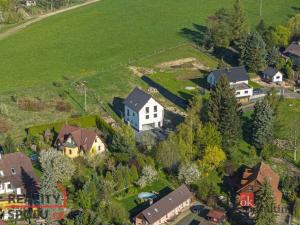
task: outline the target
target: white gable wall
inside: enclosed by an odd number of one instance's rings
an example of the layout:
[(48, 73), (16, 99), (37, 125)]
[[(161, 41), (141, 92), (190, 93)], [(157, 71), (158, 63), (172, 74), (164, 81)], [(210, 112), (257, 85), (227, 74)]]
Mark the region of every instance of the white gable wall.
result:
[[(142, 131), (143, 130), (147, 130), (151, 129), (151, 128), (152, 124), (154, 127), (161, 127), (163, 126), (164, 110), (163, 106), (162, 106), (156, 101), (152, 98), (143, 106), (139, 113), (139, 126), (138, 130)], [(156, 105), (157, 106), (157, 110), (155, 113), (154, 109)], [(149, 112), (146, 111), (147, 107), (149, 108)], [(144, 126), (146, 125), (151, 125), (151, 126)]]
[(282, 82), (283, 80), (283, 75), (279, 70), (272, 78), (272, 82)]

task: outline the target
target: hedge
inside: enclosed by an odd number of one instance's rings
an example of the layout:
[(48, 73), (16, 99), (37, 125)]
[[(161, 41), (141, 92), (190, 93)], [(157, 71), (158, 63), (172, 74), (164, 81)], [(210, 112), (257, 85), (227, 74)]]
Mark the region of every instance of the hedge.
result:
[(52, 130), (52, 129), (57, 133), (59, 133), (62, 127), (66, 124), (78, 126), (84, 128), (98, 127), (97, 126), (97, 122), (101, 121), (101, 123), (106, 124), (109, 126), (104, 120), (95, 115), (88, 115), (90, 116), (86, 116), (75, 118), (69, 118), (64, 121), (40, 125), (31, 127), (27, 129), (27, 133), (30, 135), (35, 136), (42, 135), (47, 130)]

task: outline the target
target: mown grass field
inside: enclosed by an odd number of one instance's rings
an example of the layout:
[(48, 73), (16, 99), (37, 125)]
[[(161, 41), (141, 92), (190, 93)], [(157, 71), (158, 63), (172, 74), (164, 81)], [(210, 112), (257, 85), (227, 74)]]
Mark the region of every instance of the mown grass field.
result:
[[(158, 50), (174, 46), (188, 40), (180, 34), (182, 28), (193, 28), (193, 23), (204, 25), (207, 16), (222, 6), (230, 7), (234, 0), (213, 0), (209, 1), (199, 0), (153, 0), (102, 0), (101, 2), (46, 19), (0, 42), (1, 59), (0, 63), (1, 91), (14, 91), (39, 85), (46, 85), (57, 80), (61, 80), (63, 76), (78, 78), (93, 75), (99, 77), (98, 85), (107, 89), (113, 89), (122, 93), (129, 88), (131, 79), (119, 67), (123, 68), (132, 61), (154, 53)], [(263, 18), (274, 24), (282, 23), (297, 10), (297, 0), (265, 0), (263, 8)], [(254, 25), (259, 21), (259, 1), (249, 0), (243, 0), (250, 21)]]
[[(195, 30), (194, 24), (205, 25), (206, 17), (222, 6), (230, 8), (235, 0), (213, 0), (209, 1), (199, 0), (103, 0), (97, 3), (51, 17), (32, 25), (21, 31), (0, 41), (0, 102), (7, 106), (8, 114), (3, 116), (11, 123), (13, 135), (20, 138), (24, 137), (24, 128), (34, 125), (64, 120), (71, 115), (84, 114), (83, 105), (84, 99), (83, 95), (77, 92), (73, 82), (82, 79), (87, 80), (88, 92), (88, 113), (98, 114), (100, 105), (113, 115), (112, 110), (108, 104), (112, 102), (115, 97), (125, 97), (134, 86), (138, 85), (146, 88), (146, 83), (129, 71), (128, 66), (138, 66), (154, 68), (158, 63), (189, 57), (194, 57), (212, 68), (217, 65), (217, 61), (189, 45), (191, 41), (180, 32), (184, 28)], [(69, 92), (65, 100), (72, 103), (73, 107), (71, 113), (58, 112), (52, 109), (47, 109), (40, 112), (29, 112), (20, 110), (16, 103), (11, 101), (11, 95), (23, 96), (38, 98), (45, 102), (51, 102), (65, 92)], [(297, 0), (288, 0), (284, 2), (280, 0), (263, 0), (263, 18), (268, 22), (274, 24), (284, 23), (290, 16), (295, 14), (297, 10)], [(174, 81), (170, 73), (162, 78), (154, 75), (154, 80), (158, 81), (173, 93), (180, 96), (179, 90), (194, 84), (191, 79), (201, 77), (201, 74), (193, 74), (194, 78), (183, 71), (175, 74), (182, 79)], [(244, 5), (250, 21), (253, 27), (259, 20), (259, 0), (243, 0)], [(62, 87), (55, 87), (52, 82), (60, 82)], [(0, 134), (0, 140), (4, 136)]]

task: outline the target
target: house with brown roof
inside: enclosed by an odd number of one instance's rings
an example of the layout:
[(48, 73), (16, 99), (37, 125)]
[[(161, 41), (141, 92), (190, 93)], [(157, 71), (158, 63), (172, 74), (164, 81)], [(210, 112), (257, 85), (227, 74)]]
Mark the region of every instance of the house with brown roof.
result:
[(137, 215), (134, 219), (136, 225), (157, 225), (164, 224), (168, 221), (176, 217), (177, 215), (186, 210), (191, 206), (194, 200), (194, 195), (188, 188), (185, 184), (183, 184), (175, 190), (159, 200), (143, 211)]
[[(24, 154), (20, 152), (16, 152), (2, 155), (0, 155), (0, 207), (2, 219), (6, 220), (11, 218), (11, 213), (10, 215), (9, 211), (14, 209), (7, 207), (12, 204), (11, 196), (19, 195), (18, 196), (24, 195), (29, 196), (37, 196), (39, 187), (39, 181), (35, 173), (30, 159)], [(27, 204), (26, 201), (19, 198), (18, 206), (19, 205)], [(4, 222), (0, 220), (0, 224), (4, 224)]]
[(286, 57), (290, 58), (294, 65), (299, 65), (300, 63), (300, 44), (295, 42), (292, 43), (287, 47), (283, 53)]
[(69, 125), (64, 125), (59, 134), (55, 142), (55, 146), (63, 152), (63, 154), (71, 158), (75, 158), (83, 154), (90, 154), (92, 155), (102, 153), (106, 151), (106, 147), (104, 142), (96, 132), (91, 130)]
[(272, 188), (274, 195), (275, 205), (279, 206), (281, 202), (282, 194), (278, 189), (279, 181), (280, 178), (278, 174), (273, 171), (268, 165), (262, 162), (258, 163), (255, 167), (251, 168), (246, 168), (243, 173), (239, 187), (237, 191), (237, 194), (246, 193), (250, 193), (248, 192), (254, 193), (254, 194), (258, 192), (263, 183), (264, 183), (265, 179), (268, 179)]
[(207, 218), (211, 223), (216, 224), (221, 224), (225, 221), (226, 217), (226, 214), (224, 210), (218, 209), (212, 209), (212, 211), (211, 209), (207, 215)]
[(16, 152), (14, 153), (4, 154), (0, 154), (0, 195), (6, 195), (14, 193), (19, 195), (28, 193), (29, 192), (37, 192), (38, 179), (35, 174), (31, 161), (26, 155), (20, 152)]

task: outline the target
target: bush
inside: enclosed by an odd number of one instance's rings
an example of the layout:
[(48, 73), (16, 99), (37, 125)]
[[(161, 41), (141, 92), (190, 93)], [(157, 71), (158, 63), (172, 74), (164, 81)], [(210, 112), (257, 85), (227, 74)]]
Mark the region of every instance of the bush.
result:
[(0, 133), (6, 133), (11, 129), (11, 125), (10, 124), (6, 119), (2, 118), (0, 118)]
[(41, 111), (45, 109), (46, 105), (46, 104), (42, 102), (42, 101), (38, 99), (27, 98), (23, 98), (19, 100), (18, 103), (19, 108), (26, 111)]
[(51, 84), (53, 84), (53, 86), (58, 87), (62, 87), (63, 86), (61, 82), (55, 81)]
[(300, 218), (300, 199), (298, 198), (297, 198), (294, 205), (294, 215), (296, 218)]
[(72, 109), (72, 107), (70, 103), (68, 102), (62, 101), (58, 101), (57, 100), (56, 105), (55, 107), (57, 111), (64, 112), (70, 112)]
[(63, 121), (54, 123), (47, 124), (36, 126), (31, 127), (27, 129), (28, 134), (32, 135), (33, 136), (43, 135), (46, 130), (53, 130), (57, 133), (59, 133), (61, 129), (64, 125), (67, 122), (68, 124), (78, 126), (84, 128), (96, 127), (96, 119), (99, 117), (92, 115), (88, 116), (86, 116), (75, 118), (70, 118), (66, 120), (68, 121)]
[(5, 116), (8, 115), (9, 112), (6, 104), (0, 104), (0, 114)]

